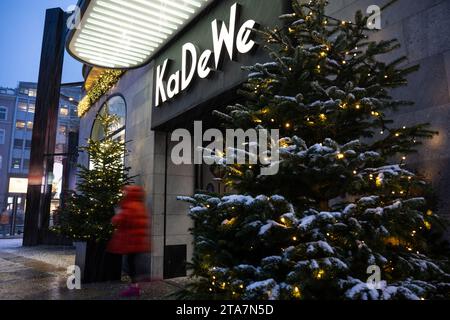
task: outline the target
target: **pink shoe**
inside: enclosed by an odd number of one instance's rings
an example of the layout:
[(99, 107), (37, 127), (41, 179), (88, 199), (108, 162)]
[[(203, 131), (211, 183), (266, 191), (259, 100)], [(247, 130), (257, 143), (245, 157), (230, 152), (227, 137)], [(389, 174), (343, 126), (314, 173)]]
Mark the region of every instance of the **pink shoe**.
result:
[(125, 290), (120, 293), (120, 297), (124, 298), (135, 297), (139, 297), (140, 295), (140, 289), (139, 287), (131, 286), (129, 288)]

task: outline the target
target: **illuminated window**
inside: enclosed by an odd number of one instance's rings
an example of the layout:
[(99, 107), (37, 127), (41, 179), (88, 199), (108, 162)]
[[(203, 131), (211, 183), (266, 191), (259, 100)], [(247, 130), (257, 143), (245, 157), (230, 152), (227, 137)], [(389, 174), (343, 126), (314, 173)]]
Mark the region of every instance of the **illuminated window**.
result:
[(27, 112), (28, 108), (28, 106), (27, 102), (19, 102), (18, 106), (18, 110), (23, 112)]
[(28, 130), (32, 130), (33, 128), (33, 122), (32, 121), (28, 121), (27, 124), (27, 126)]
[(24, 130), (26, 126), (26, 125), (25, 121), (16, 121), (16, 129), (20, 130)]
[(6, 107), (0, 106), (0, 121), (6, 121), (7, 119), (7, 117), (8, 111)]
[(35, 111), (35, 105), (34, 104), (30, 104), (28, 110), (29, 113), (33, 113), (34, 115)]
[(14, 169), (20, 169), (21, 167), (21, 159), (19, 158), (14, 158), (13, 157), (12, 162), (11, 168)]
[(63, 106), (65, 107), (61, 107), (60, 110), (60, 115), (64, 117), (68, 117), (69, 115), (69, 110), (67, 106)]
[(0, 144), (4, 144), (5, 142), (5, 136), (6, 134), (4, 129), (0, 129)]
[(28, 94), (28, 96), (32, 97), (36, 97), (37, 95), (37, 90), (35, 89), (29, 89)]

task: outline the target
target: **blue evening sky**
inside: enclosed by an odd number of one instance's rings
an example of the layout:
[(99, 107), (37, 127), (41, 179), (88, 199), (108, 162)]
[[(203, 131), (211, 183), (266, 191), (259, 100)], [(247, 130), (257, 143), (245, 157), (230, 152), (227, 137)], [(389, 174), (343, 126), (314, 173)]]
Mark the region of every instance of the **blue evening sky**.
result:
[[(66, 10), (71, 5), (77, 3), (77, 0), (0, 0), (0, 87), (6, 87), (15, 88), (19, 81), (28, 81), (37, 82), (45, 17), (45, 9), (50, 8), (60, 7)], [(81, 68), (82, 65), (66, 54), (63, 76), (63, 82), (71, 82), (82, 81)]]

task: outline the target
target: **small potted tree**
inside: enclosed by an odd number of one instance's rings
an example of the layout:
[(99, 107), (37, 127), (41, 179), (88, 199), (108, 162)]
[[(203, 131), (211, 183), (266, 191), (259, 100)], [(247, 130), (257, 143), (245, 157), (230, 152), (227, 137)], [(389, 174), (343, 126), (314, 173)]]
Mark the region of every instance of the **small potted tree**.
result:
[(80, 148), (80, 151), (88, 154), (90, 162), (89, 166), (79, 165), (77, 176), (77, 190), (69, 193), (65, 204), (59, 213), (60, 222), (56, 230), (74, 241), (76, 249), (76, 264), (82, 270), (82, 283), (88, 283), (121, 280), (121, 256), (112, 255), (105, 251), (113, 230), (111, 219), (115, 213), (115, 209), (121, 200), (123, 187), (133, 181), (128, 172), (130, 168), (125, 166), (123, 158), (127, 155), (126, 142), (113, 139), (113, 129), (118, 117), (106, 114), (98, 116), (104, 135), (104, 139), (100, 140), (89, 139), (86, 147)]

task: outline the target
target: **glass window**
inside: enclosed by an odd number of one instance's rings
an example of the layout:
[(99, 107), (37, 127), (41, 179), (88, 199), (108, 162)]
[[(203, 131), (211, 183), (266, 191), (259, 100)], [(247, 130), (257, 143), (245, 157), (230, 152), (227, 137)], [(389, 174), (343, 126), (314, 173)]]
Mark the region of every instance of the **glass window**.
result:
[(28, 108), (28, 106), (27, 102), (20, 101), (18, 105), (18, 110), (23, 112), (27, 112)]
[(70, 116), (73, 117), (78, 117), (78, 111), (77, 107), (71, 107), (70, 110)]
[(23, 147), (23, 142), (25, 142), (21, 139), (15, 139), (14, 142), (14, 148), (17, 149), (22, 149)]
[(3, 159), (1, 155), (0, 156), (0, 169), (2, 169), (3, 161)]
[(35, 105), (34, 104), (30, 104), (28, 110), (29, 113), (33, 113), (34, 115), (35, 111)]
[(28, 159), (24, 159), (23, 165), (23, 169), (26, 170), (28, 170), (30, 165), (30, 160)]
[(62, 106), (60, 109), (60, 115), (64, 117), (68, 117), (69, 115), (69, 108), (66, 106)]
[(30, 140), (26, 140), (25, 143), (25, 149), (31, 149), (32, 141)]
[[(114, 125), (112, 135), (111, 133), (111, 138), (116, 141), (125, 141), (125, 135), (126, 113), (126, 104), (124, 99), (119, 96), (115, 96), (103, 104), (103, 105), (95, 121), (92, 129), (91, 138), (96, 141), (105, 139), (104, 132), (99, 119), (99, 116), (108, 115), (106, 114), (118, 116), (118, 122)], [(92, 169), (93, 164), (90, 162), (90, 166)]]
[(35, 89), (31, 89), (28, 91), (28, 95), (31, 97), (36, 97), (37, 95), (37, 90)]
[(12, 162), (11, 168), (14, 169), (20, 169), (21, 167), (21, 159), (19, 158), (14, 158), (13, 157)]
[(0, 121), (6, 121), (7, 119), (7, 115), (8, 111), (6, 107), (0, 106)]
[(67, 126), (63, 125), (61, 125), (58, 130), (59, 134), (64, 135), (64, 137), (67, 133)]
[(27, 124), (27, 128), (30, 130), (34, 129), (33, 128), (33, 122), (32, 121), (28, 121)]
[(16, 129), (21, 130), (25, 129), (26, 125), (25, 121), (16, 121)]
[[(106, 115), (104, 114), (116, 115), (118, 118), (118, 122), (114, 125), (113, 129), (115, 138), (120, 137), (124, 140), (125, 136), (126, 114), (126, 104), (124, 99), (120, 96), (115, 96), (106, 102), (102, 107), (98, 115)], [(98, 119), (96, 120), (93, 127), (92, 132), (92, 139), (96, 140), (100, 140), (104, 139), (104, 134)]]
[(0, 144), (5, 144), (5, 136), (6, 134), (4, 129), (0, 129)]

